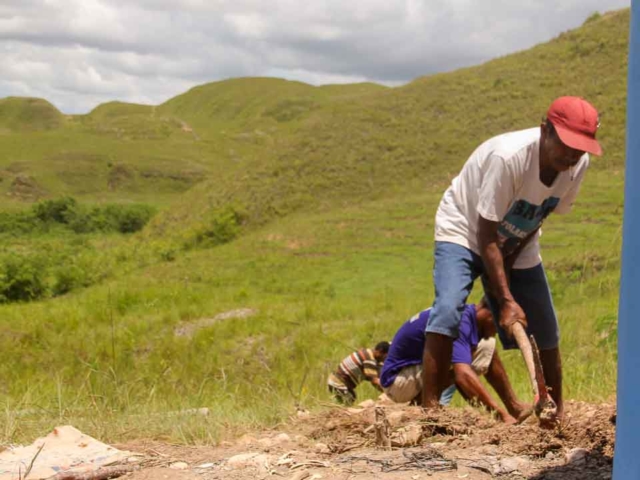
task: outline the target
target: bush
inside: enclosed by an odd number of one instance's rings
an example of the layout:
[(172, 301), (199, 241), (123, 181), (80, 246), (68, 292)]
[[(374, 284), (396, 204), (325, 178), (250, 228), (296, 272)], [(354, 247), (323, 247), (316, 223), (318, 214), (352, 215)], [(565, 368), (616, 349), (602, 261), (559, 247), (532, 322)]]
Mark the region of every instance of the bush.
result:
[(204, 246), (214, 246), (230, 242), (237, 237), (240, 232), (240, 226), (242, 222), (242, 215), (235, 209), (231, 207), (227, 207), (213, 212), (208, 222), (198, 230), (195, 236), (195, 243)]
[(91, 285), (93, 282), (93, 277), (88, 268), (88, 265), (83, 267), (75, 264), (65, 264), (66, 265), (61, 266), (55, 271), (52, 292), (53, 296), (58, 296), (66, 294), (75, 289), (85, 287)]
[(584, 25), (594, 22), (602, 18), (602, 15), (598, 12), (597, 11), (593, 13), (585, 20)]
[(133, 233), (142, 229), (155, 213), (155, 209), (151, 206), (139, 204), (127, 205), (112, 205), (89, 207), (81, 205), (72, 197), (64, 197), (60, 199), (43, 201), (37, 204), (32, 208), (33, 217), (45, 224), (55, 223), (67, 226), (76, 233), (107, 232), (113, 231), (123, 233)]
[(46, 279), (47, 273), (45, 262), (39, 257), (13, 256), (6, 256), (0, 262), (0, 302), (30, 301), (45, 297), (49, 293)]
[(74, 232), (80, 234), (85, 233), (89, 233), (97, 231), (107, 231), (111, 229), (102, 218), (91, 210), (83, 206), (78, 206), (75, 211), (72, 219), (69, 220), (68, 227)]
[(143, 204), (123, 205), (117, 204), (89, 207), (79, 204), (73, 197), (64, 197), (59, 199), (42, 201), (34, 205), (29, 211), (13, 213), (0, 213), (0, 233), (7, 233), (18, 235), (40, 232), (45, 232), (56, 225), (69, 229), (76, 233), (107, 232), (133, 233), (142, 229), (155, 214), (155, 208)]
[(42, 201), (32, 207), (32, 211), (34, 216), (43, 222), (47, 223), (55, 222), (53, 223), (69, 224), (75, 215), (76, 210), (78, 206), (77, 202), (74, 198), (66, 196), (59, 199)]
[(149, 206), (137, 204), (139, 205), (108, 205), (104, 207), (82, 208), (76, 209), (75, 214), (68, 226), (76, 233), (88, 233), (97, 231), (104, 232), (114, 231), (121, 233), (134, 233), (142, 229), (155, 214), (155, 209)]
[(0, 212), (0, 233), (9, 233), (15, 235), (22, 235), (34, 232), (41, 227), (41, 221), (30, 212), (20, 212), (16, 213)]
[(142, 229), (155, 214), (155, 210), (151, 206), (137, 204), (139, 205), (110, 205), (104, 208), (104, 216), (108, 219), (108, 223), (112, 225), (113, 229), (121, 233), (134, 233)]

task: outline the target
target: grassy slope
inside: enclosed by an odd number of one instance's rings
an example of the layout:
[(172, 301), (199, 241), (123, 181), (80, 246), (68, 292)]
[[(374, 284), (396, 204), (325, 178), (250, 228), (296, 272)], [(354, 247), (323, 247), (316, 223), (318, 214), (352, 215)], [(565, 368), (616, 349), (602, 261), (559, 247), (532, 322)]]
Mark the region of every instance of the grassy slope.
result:
[(246, 158), (255, 159), (266, 146), (270, 146), (281, 131), (302, 117), (333, 102), (377, 92), (386, 88), (372, 84), (320, 87), (275, 79), (237, 79), (200, 86), (159, 106), (141, 105), (113, 102), (98, 106), (87, 115), (64, 116), (46, 101), (38, 99), (10, 98), (0, 100), (0, 179), (0, 194), (13, 192), (12, 185), (17, 176), (31, 176), (40, 188), (35, 197), (11, 195), (7, 199), (19, 209), (20, 202), (71, 193), (90, 201), (145, 201), (162, 206), (205, 178), (218, 179), (220, 171), (231, 171), (244, 166)]
[(45, 100), (34, 98), (29, 98), (7, 97), (0, 100), (0, 128), (2, 133), (26, 131), (33, 132), (60, 128), (64, 123), (64, 116), (51, 104)]
[[(184, 225), (199, 219), (211, 206), (229, 203), (240, 206), (250, 214), (250, 220), (260, 223), (298, 209), (386, 196), (408, 188), (442, 188), (459, 169), (471, 150), (483, 139), (506, 130), (531, 127), (538, 124), (551, 98), (565, 94), (582, 95), (592, 101), (602, 113), (601, 139), (607, 154), (594, 165), (596, 169), (621, 168), (624, 139), (628, 11), (605, 16), (546, 44), (475, 67), (419, 79), (406, 86), (330, 104), (301, 119), (280, 136), (266, 143), (259, 156), (246, 158), (243, 172), (231, 171), (221, 182), (219, 178), (201, 184), (179, 200), (179, 205), (167, 213), (166, 224), (170, 233), (177, 219)], [(160, 228), (161, 235), (168, 232)]]
[[(34, 429), (66, 420), (108, 439), (142, 435), (170, 436), (184, 441), (209, 440), (222, 436), (229, 426), (263, 424), (279, 420), (296, 401), (310, 408), (327, 399), (323, 378), (351, 348), (390, 337), (403, 320), (431, 302), (431, 243), (434, 211), (444, 187), (478, 141), (502, 130), (529, 126), (538, 119), (552, 96), (568, 93), (586, 95), (602, 112), (604, 157), (594, 162), (574, 214), (550, 219), (543, 238), (543, 250), (563, 328), (567, 397), (606, 400), (615, 388), (615, 324), (619, 263), (627, 28), (629, 15), (627, 11), (592, 22), (545, 45), (473, 68), (420, 79), (403, 88), (383, 89), (373, 86), (320, 88), (274, 81), (273, 93), (254, 103), (244, 88), (266, 88), (271, 80), (251, 80), (202, 86), (157, 108), (108, 105), (72, 122), (66, 131), (89, 136), (84, 147), (104, 156), (144, 145), (166, 158), (192, 142), (203, 150), (190, 151), (195, 165), (208, 165), (217, 176), (189, 190), (143, 235), (103, 247), (133, 272), (58, 300), (0, 307), (0, 398), (5, 404), (3, 439), (13, 440), (30, 436)], [(182, 251), (178, 238), (212, 208), (231, 202), (248, 212), (246, 232), (233, 243), (211, 249)], [(219, 322), (188, 339), (173, 336), (174, 327), (243, 306), (257, 309), (256, 317)], [(155, 116), (180, 121), (179, 140), (131, 138), (132, 126)], [(135, 417), (131, 414), (208, 405), (215, 413), (207, 419)], [(510, 352), (506, 359), (520, 394), (527, 392), (527, 382), (518, 356)], [(46, 150), (45, 138), (63, 146), (64, 141), (50, 133), (31, 138), (32, 148)], [(218, 165), (236, 165), (221, 173), (205, 153), (221, 151)], [(225, 120), (208, 119), (214, 104)], [(25, 423), (16, 411), (35, 408)], [(96, 123), (112, 132), (96, 134)], [(193, 132), (181, 130), (185, 122)]]

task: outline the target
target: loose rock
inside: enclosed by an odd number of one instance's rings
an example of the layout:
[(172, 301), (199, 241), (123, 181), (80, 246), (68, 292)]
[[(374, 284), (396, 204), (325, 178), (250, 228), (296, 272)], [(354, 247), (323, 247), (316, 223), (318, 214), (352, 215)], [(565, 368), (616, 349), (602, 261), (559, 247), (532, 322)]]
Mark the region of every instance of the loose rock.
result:
[(298, 472), (292, 476), (291, 476), (289, 480), (303, 480), (307, 479), (310, 475), (311, 474), (307, 471), (302, 471)]
[(318, 453), (326, 454), (331, 453), (330, 449), (329, 448), (326, 444), (322, 443), (316, 443), (314, 447), (314, 450)]
[(227, 465), (233, 468), (239, 469), (243, 468), (250, 467), (264, 468), (265, 464), (268, 462), (269, 458), (267, 455), (258, 453), (245, 453), (236, 455), (228, 459)]
[(579, 465), (585, 463), (588, 452), (585, 448), (573, 448), (566, 454), (565, 458), (567, 464), (572, 464)]

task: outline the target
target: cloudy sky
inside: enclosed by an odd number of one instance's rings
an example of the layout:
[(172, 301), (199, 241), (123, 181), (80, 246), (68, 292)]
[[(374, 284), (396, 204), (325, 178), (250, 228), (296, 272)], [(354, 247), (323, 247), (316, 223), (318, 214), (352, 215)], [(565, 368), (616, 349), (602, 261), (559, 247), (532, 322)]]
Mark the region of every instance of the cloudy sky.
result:
[(304, 81), (311, 84), (348, 83), (367, 80), (390, 85), (400, 85), (419, 76), (470, 65), (549, 40), (561, 32), (581, 25), (589, 15), (630, 6), (629, 0), (247, 0), (0, 0), (0, 96), (34, 96), (48, 99), (65, 113), (85, 113), (103, 102), (114, 100), (158, 104), (199, 84), (239, 76), (272, 76)]

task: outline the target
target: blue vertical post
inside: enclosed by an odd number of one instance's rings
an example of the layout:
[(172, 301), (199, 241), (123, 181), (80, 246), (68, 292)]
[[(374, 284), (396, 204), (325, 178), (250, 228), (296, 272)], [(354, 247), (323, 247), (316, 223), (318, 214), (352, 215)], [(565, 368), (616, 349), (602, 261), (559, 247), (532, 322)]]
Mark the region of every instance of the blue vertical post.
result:
[(625, 177), (622, 266), (618, 326), (618, 373), (616, 439), (614, 462), (614, 480), (640, 479), (640, 349), (638, 343), (640, 336), (640, 42), (640, 0), (632, 0), (627, 101), (626, 161)]

